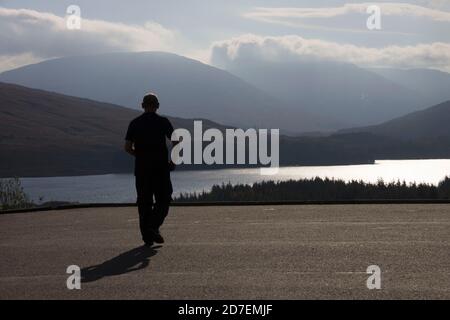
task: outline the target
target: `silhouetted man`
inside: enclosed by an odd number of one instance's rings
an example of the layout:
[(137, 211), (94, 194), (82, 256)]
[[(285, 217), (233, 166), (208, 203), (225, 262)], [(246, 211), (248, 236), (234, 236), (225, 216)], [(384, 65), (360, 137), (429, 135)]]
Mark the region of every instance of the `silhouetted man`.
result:
[(139, 221), (142, 238), (146, 245), (151, 246), (154, 242), (163, 244), (164, 240), (159, 231), (160, 226), (162, 225), (168, 213), (172, 192), (172, 186), (170, 178), (170, 171), (172, 168), (172, 164), (169, 160), (168, 150), (166, 142), (170, 139), (174, 130), (170, 122), (167, 118), (158, 115), (159, 102), (157, 96), (153, 94), (148, 94), (143, 97), (142, 106), (145, 112), (141, 115), (130, 122), (126, 136), (125, 149), (129, 154), (135, 156), (135, 173), (137, 196), (137, 202), (139, 214)]

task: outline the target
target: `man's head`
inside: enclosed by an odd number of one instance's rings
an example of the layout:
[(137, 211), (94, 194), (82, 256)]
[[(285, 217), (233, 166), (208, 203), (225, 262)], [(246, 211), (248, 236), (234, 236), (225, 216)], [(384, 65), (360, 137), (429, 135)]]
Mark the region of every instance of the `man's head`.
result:
[(142, 104), (142, 108), (146, 110), (144, 111), (148, 111), (155, 112), (159, 107), (159, 103), (158, 99), (156, 95), (152, 93), (147, 93), (143, 98)]

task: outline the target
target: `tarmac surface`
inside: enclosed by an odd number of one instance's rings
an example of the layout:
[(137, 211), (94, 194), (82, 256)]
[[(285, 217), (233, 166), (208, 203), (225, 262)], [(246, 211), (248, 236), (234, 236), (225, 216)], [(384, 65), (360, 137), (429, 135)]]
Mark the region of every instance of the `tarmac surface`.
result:
[[(161, 231), (167, 240), (165, 244), (147, 248), (142, 246), (138, 230), (137, 208), (133, 207), (111, 208), (89, 208), (0, 215), (0, 299), (450, 299), (450, 204), (365, 204), (361, 205), (295, 205), (271, 206), (173, 207)], [(81, 290), (68, 290), (66, 283), (68, 276), (66, 270), (69, 265), (78, 265), (81, 269)], [(366, 283), (369, 276), (366, 272), (369, 265), (378, 265), (381, 271), (381, 289), (368, 290)]]

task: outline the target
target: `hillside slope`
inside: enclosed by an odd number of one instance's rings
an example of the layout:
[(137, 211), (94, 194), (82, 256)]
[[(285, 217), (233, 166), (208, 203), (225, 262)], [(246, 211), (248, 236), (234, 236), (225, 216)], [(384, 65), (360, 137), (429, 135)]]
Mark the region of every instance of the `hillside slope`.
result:
[(365, 127), (354, 128), (340, 131), (343, 132), (367, 132), (382, 136), (406, 140), (425, 140), (429, 141), (439, 139), (450, 140), (450, 101), (448, 101), (420, 111), (414, 112), (404, 116), (396, 118), (378, 125)]
[(434, 105), (450, 99), (450, 74), (446, 72), (428, 69), (407, 69), (407, 70), (387, 68), (371, 68), (369, 70), (378, 74), (389, 80), (394, 82), (419, 94), (426, 99), (427, 105)]
[[(1, 161), (0, 176), (36, 176), (71, 175), (119, 172), (132, 172), (132, 159), (122, 151), (125, 134), (129, 121), (139, 115), (139, 111), (118, 106), (24, 87), (10, 84), (0, 83), (0, 157)], [(189, 120), (170, 117), (174, 127), (192, 128), (193, 121)], [(222, 128), (219, 124), (206, 121), (203, 126)]]

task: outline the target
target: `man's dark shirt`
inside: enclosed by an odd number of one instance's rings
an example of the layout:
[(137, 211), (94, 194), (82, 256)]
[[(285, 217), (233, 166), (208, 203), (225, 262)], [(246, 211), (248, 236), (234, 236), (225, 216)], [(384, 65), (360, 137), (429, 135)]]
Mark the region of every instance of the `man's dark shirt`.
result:
[(135, 175), (143, 175), (149, 173), (158, 173), (159, 170), (168, 170), (169, 168), (168, 149), (166, 143), (166, 138), (170, 139), (174, 130), (169, 120), (166, 118), (152, 112), (148, 112), (143, 114), (132, 121), (129, 125), (125, 139), (134, 143), (135, 155)]

